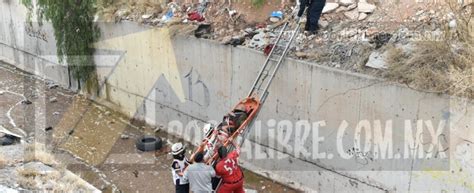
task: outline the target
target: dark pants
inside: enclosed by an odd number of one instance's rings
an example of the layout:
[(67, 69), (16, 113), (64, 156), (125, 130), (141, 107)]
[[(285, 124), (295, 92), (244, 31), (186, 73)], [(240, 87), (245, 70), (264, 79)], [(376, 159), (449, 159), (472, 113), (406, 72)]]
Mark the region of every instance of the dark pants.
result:
[(189, 184), (186, 184), (180, 185), (180, 181), (178, 178), (176, 181), (175, 189), (176, 193), (189, 193), (190, 188)]
[(300, 11), (297, 15), (301, 17), (305, 8), (307, 7), (308, 8), (307, 13), (307, 20), (305, 28), (306, 31), (309, 31), (314, 32), (318, 30), (318, 23), (324, 7), (326, 2), (326, 0), (301, 0), (301, 4)]

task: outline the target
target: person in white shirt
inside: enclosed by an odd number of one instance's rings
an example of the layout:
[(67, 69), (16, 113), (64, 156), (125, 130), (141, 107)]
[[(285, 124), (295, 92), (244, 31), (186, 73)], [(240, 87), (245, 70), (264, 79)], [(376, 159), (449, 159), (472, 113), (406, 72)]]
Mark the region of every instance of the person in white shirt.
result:
[(172, 147), (172, 154), (174, 159), (171, 165), (171, 167), (173, 179), (175, 186), (176, 193), (189, 193), (189, 184), (188, 180), (184, 175), (185, 168), (190, 164), (188, 160), (185, 155), (185, 146), (181, 143), (174, 143)]

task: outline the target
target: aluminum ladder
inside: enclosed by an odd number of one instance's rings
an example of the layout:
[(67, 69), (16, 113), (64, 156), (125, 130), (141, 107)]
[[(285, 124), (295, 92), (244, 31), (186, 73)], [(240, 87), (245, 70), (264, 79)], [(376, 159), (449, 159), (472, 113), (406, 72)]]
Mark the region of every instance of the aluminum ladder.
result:
[[(261, 107), (264, 104), (268, 95), (268, 90), (279, 68), (283, 62), (290, 49), (291, 45), (295, 38), (299, 33), (301, 29), (300, 25), (300, 21), (298, 20), (295, 27), (290, 32), (286, 32), (289, 27), (290, 29), (290, 22), (285, 22), (278, 35), (272, 48), (260, 70), (257, 77), (254, 82), (249, 92), (247, 97), (254, 97), (258, 99)], [(247, 127), (244, 131), (240, 136), (238, 142), (240, 148), (248, 135), (258, 114)], [(284, 37), (289, 37), (289, 40), (284, 40)]]

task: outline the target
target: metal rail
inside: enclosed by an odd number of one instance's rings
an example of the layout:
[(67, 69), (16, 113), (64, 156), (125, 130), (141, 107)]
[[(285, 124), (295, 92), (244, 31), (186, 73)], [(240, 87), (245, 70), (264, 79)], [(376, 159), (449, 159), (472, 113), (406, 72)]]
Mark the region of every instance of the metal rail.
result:
[[(252, 97), (257, 96), (259, 100), (261, 107), (264, 103), (268, 95), (268, 90), (279, 68), (283, 62), (287, 54), (294, 39), (300, 31), (300, 21), (298, 20), (295, 29), (291, 33), (290, 39), (284, 43), (287, 43), (282, 46), (279, 44), (285, 32), (289, 25), (289, 22), (286, 22), (282, 28), (279, 34), (271, 51), (267, 57), (250, 91), (249, 92), (248, 97)], [(247, 125), (247, 127), (244, 131), (240, 136), (239, 148), (241, 146), (247, 137), (250, 132), (250, 128), (252, 127), (255, 120), (257, 116)], [(283, 52), (282, 50), (281, 55), (277, 55), (277, 50), (279, 47), (283, 47)], [(277, 59), (273, 58), (276, 54)], [(232, 147), (228, 149), (233, 149)], [(262, 90), (263, 84), (264, 86)]]
[[(286, 41), (284, 45), (280, 45), (281, 40), (285, 32), (289, 25), (289, 21), (285, 23), (280, 32), (270, 53), (267, 57), (264, 64), (260, 70), (256, 79), (253, 84), (251, 89), (249, 92), (248, 97), (257, 96), (262, 106), (265, 101), (268, 94), (268, 90), (279, 68), (283, 62), (288, 52), (293, 41), (296, 36), (300, 31), (300, 25), (298, 20), (298, 22), (295, 29), (291, 32), (290, 40)], [(283, 47), (283, 51), (279, 54), (277, 50), (281, 47)]]

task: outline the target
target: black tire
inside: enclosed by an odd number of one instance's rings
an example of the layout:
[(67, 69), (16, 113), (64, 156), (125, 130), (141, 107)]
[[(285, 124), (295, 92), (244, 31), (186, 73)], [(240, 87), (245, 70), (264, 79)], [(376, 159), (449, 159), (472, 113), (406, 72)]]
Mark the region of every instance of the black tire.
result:
[(137, 149), (145, 152), (158, 150), (162, 148), (162, 139), (158, 137), (150, 136), (143, 136), (136, 141), (136, 145)]
[(11, 138), (7, 136), (3, 136), (5, 137), (0, 137), (0, 144), (1, 146), (12, 145), (14, 143), (14, 139)]

